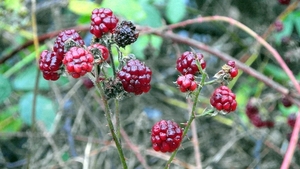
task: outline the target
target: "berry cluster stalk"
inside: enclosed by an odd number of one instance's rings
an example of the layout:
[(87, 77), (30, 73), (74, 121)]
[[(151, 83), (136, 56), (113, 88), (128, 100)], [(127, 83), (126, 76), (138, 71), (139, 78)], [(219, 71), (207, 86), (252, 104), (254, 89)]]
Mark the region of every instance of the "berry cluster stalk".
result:
[[(186, 126), (183, 132), (182, 138), (184, 138), (186, 135), (193, 121), (196, 117), (195, 112), (195, 110), (197, 106), (198, 98), (202, 89), (204, 85), (205, 79), (206, 81), (207, 74), (202, 70), (201, 66), (198, 65), (200, 72), (201, 70), (202, 76), (201, 81), (199, 87), (200, 88), (196, 91), (194, 100), (192, 110), (190, 114), (190, 116), (188, 122), (187, 121)], [(177, 148), (172, 154), (167, 163), (165, 166), (165, 169), (168, 169), (170, 165), (172, 162), (172, 161), (175, 157), (177, 153), (179, 148)]]
[(105, 96), (103, 88), (99, 83), (95, 81), (95, 86), (100, 95), (101, 95), (103, 103), (105, 107), (105, 116), (108, 123), (108, 126), (112, 135), (114, 141), (117, 148), (118, 152), (123, 168), (123, 169), (127, 169), (128, 168), (126, 162), (124, 154), (122, 148), (121, 144), (114, 128), (114, 126), (111, 117), (111, 111), (109, 107), (107, 98)]

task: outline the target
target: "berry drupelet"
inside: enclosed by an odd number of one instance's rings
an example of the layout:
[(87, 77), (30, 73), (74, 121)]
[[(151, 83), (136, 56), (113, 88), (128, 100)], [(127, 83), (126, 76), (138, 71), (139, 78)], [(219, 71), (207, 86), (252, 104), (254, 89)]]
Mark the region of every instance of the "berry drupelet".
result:
[(197, 64), (197, 60), (200, 64), (202, 69), (205, 69), (206, 67), (206, 63), (204, 59), (202, 54), (200, 53), (195, 53), (190, 51), (186, 51), (177, 59), (176, 63), (176, 67), (179, 72), (184, 75), (186, 74), (190, 74), (194, 75), (200, 72), (199, 71)]
[(178, 124), (170, 120), (161, 120), (153, 125), (151, 132), (151, 137), (152, 147), (155, 151), (168, 152), (172, 152), (176, 150), (179, 147), (182, 140), (182, 134), (183, 134), (182, 130), (178, 125)]
[(133, 93), (136, 95), (140, 95), (140, 94), (149, 92), (150, 88), (151, 88), (150, 84), (152, 72), (150, 68), (145, 65), (145, 64), (136, 59), (130, 59), (127, 63), (117, 74), (118, 77), (122, 83), (123, 87), (126, 92)]
[(105, 34), (111, 32), (109, 33), (113, 33), (115, 28), (116, 27), (119, 20), (113, 13), (110, 9), (106, 8), (98, 8), (100, 9), (95, 9), (92, 11), (91, 20), (90, 32), (98, 38), (100, 38)]

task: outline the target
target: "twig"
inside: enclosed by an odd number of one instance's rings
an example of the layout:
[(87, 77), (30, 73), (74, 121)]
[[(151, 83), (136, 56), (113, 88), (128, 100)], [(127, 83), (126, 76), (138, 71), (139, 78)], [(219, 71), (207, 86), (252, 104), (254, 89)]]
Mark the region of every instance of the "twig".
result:
[[(185, 137), (191, 125), (191, 124), (195, 118), (196, 111), (195, 113), (195, 111), (197, 106), (198, 100), (198, 98), (202, 89), (207, 76), (207, 74), (201, 69), (201, 65), (199, 70), (201, 71), (202, 75), (201, 81), (197, 91), (196, 91), (194, 100), (191, 113), (190, 112), (190, 117), (186, 125), (182, 135), (183, 139)], [(167, 169), (169, 168), (171, 163), (172, 163), (172, 161), (176, 155), (178, 151), (179, 148), (177, 148), (172, 154), (170, 158), (166, 164), (165, 167), (165, 169)]]
[(89, 169), (89, 164), (90, 154), (92, 146), (92, 137), (89, 137), (88, 142), (85, 149), (84, 154), (83, 169)]
[[(192, 137), (192, 142), (194, 150), (195, 156), (195, 160), (197, 169), (202, 169), (202, 165), (201, 160), (200, 151), (199, 153), (200, 150), (198, 138), (197, 132), (196, 121), (193, 121), (191, 125)], [(188, 109), (193, 109), (191, 108), (193, 107), (189, 106), (190, 108)], [(189, 98), (189, 103), (190, 103), (190, 99)], [(192, 112), (192, 110), (189, 111)], [(191, 105), (191, 104), (187, 104), (190, 105)]]
[(129, 138), (126, 132), (122, 129), (120, 131), (122, 136), (126, 143), (129, 147), (134, 153), (143, 166), (143, 168), (148, 169), (150, 169), (146, 162), (144, 157), (141, 154), (139, 148), (132, 143)]
[(108, 123), (108, 126), (110, 130), (112, 136), (118, 151), (119, 156), (123, 167), (123, 169), (127, 169), (128, 168), (126, 162), (125, 157), (123, 152), (122, 147), (117, 136), (112, 122), (111, 115), (111, 111), (108, 104), (108, 101), (104, 93), (104, 90), (102, 86), (98, 83), (95, 83), (95, 87), (101, 96), (102, 97), (102, 101), (105, 107), (105, 113), (106, 119)]

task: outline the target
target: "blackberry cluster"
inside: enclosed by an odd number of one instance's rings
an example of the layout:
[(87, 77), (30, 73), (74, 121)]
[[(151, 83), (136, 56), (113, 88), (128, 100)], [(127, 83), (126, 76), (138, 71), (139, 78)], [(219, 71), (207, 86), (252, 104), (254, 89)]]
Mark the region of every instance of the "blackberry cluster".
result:
[(168, 152), (172, 152), (176, 150), (179, 147), (182, 140), (182, 134), (183, 134), (182, 130), (178, 125), (177, 123), (170, 120), (161, 120), (153, 125), (151, 132), (151, 138), (152, 146), (155, 151)]
[(215, 89), (215, 90), (210, 99), (210, 101), (211, 105), (219, 111), (223, 111), (229, 113), (235, 111), (237, 106), (237, 103), (235, 99), (236, 97), (234, 93), (232, 93), (230, 89), (226, 86), (220, 86), (219, 88)]
[(51, 51), (45, 50), (40, 54), (39, 63), (39, 69), (42, 71), (44, 79), (48, 80), (52, 80), (55, 81), (59, 79), (60, 75), (60, 68), (62, 64), (62, 61), (54, 51)]
[(181, 92), (194, 91), (197, 87), (198, 86), (196, 81), (195, 83), (195, 80), (194, 75), (190, 74), (185, 74), (187, 75), (183, 75), (179, 76), (176, 82), (177, 82), (177, 86), (178, 85)]
[(136, 95), (140, 95), (140, 94), (149, 92), (150, 88), (151, 88), (150, 84), (152, 72), (150, 68), (148, 67), (143, 63), (136, 59), (130, 59), (127, 63), (117, 74), (118, 78), (121, 80), (124, 90), (130, 93), (134, 93)]
[(190, 51), (186, 51), (177, 59), (176, 63), (176, 67), (179, 72), (184, 75), (186, 74), (190, 74), (194, 75), (198, 73), (199, 73), (199, 69), (197, 65), (197, 62), (199, 62), (201, 66), (202, 69), (205, 69), (206, 67), (206, 63), (204, 59), (202, 54), (200, 53), (195, 53)]
[(246, 114), (248, 117), (252, 124), (258, 128), (266, 127), (270, 128), (274, 127), (274, 122), (269, 120), (264, 121), (262, 120), (260, 115), (259, 112), (256, 101), (252, 98), (253, 99), (250, 99), (246, 106)]
[(115, 28), (116, 27), (119, 20), (113, 13), (110, 9), (106, 8), (98, 8), (100, 9), (95, 9), (92, 11), (91, 20), (90, 32), (98, 38), (100, 38), (105, 34), (111, 32), (109, 33), (113, 33)]
[(128, 21), (122, 21), (116, 28), (114, 34), (115, 35), (114, 39), (117, 45), (124, 48), (126, 46), (130, 44), (135, 42), (137, 39), (139, 35), (139, 32), (137, 31), (135, 26), (132, 22)]

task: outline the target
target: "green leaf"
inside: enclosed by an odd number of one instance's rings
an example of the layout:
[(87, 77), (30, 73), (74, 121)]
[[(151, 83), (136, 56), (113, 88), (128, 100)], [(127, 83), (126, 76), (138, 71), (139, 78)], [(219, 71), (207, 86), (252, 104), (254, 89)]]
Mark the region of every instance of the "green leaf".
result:
[(77, 20), (77, 23), (80, 24), (90, 24), (90, 20), (91, 22), (90, 17), (91, 19), (90, 15), (84, 15), (80, 16)]
[(175, 23), (181, 21), (185, 15), (186, 14), (186, 10), (184, 0), (169, 0), (167, 4), (165, 13), (167, 18), (171, 23)]
[(70, 0), (68, 7), (68, 9), (76, 14), (81, 15), (88, 15), (90, 16), (92, 12), (95, 8), (99, 8), (99, 5), (95, 3), (90, 1), (76, 0)]
[(294, 21), (295, 27), (299, 37), (300, 33), (300, 16), (298, 16)]
[[(36, 66), (30, 66), (23, 71), (17, 74), (13, 81), (13, 88), (16, 90), (26, 90), (24, 91), (32, 90), (34, 89), (35, 83), (36, 74), (38, 70)], [(46, 81), (42, 76), (42, 72), (39, 78), (39, 89), (44, 90), (49, 90), (49, 86), (48, 81)]]
[(12, 91), (11, 86), (8, 80), (9, 79), (7, 79), (0, 74), (0, 103), (2, 103), (5, 99), (9, 97)]
[(290, 106), (292, 107), (285, 107), (280, 101), (278, 108), (279, 106), (279, 109), (282, 115), (286, 117), (287, 117), (291, 114), (297, 112), (298, 112), (298, 107), (295, 105)]
[(146, 17), (142, 20), (139, 22), (139, 24), (152, 27), (161, 27), (162, 25), (162, 18), (160, 13), (158, 9), (151, 5), (150, 5), (146, 2), (141, 2), (141, 5), (143, 9), (146, 14)]
[(286, 37), (290, 37), (291, 33), (292, 35), (293, 28), (294, 16), (292, 12), (291, 14), (290, 14), (284, 19), (282, 23), (283, 23), (283, 30), (279, 32), (274, 35), (275, 41), (278, 45), (281, 45), (282, 39)]
[(283, 84), (289, 81), (289, 78), (285, 72), (279, 67), (272, 64), (267, 64), (264, 69), (263, 72), (265, 75), (269, 76), (274, 80), (279, 83)]
[(133, 48), (133, 52), (137, 58), (144, 59), (144, 54), (143, 52), (145, 48), (146, 48), (149, 43), (155, 48), (154, 55), (158, 54), (160, 47), (162, 43), (162, 38), (154, 35), (149, 35), (151, 36), (139, 36), (139, 37), (135, 43), (134, 42), (132, 46)]
[(20, 117), (19, 117), (17, 113), (18, 111), (18, 106), (14, 105), (16, 106), (11, 106), (0, 112), (0, 131), (3, 132), (15, 132), (20, 130), (22, 126), (22, 121)]
[[(45, 128), (50, 132), (54, 131), (53, 130), (53, 125), (57, 108), (50, 99), (40, 95), (37, 95), (36, 106), (36, 120), (41, 123), (45, 125)], [(33, 100), (33, 94), (31, 91), (30, 93), (23, 95), (20, 99), (19, 103), (20, 111), (20, 115), (23, 122), (29, 125), (33, 124), (31, 123), (31, 117), (33, 105), (32, 106)]]
[(135, 22), (138, 22), (146, 18), (146, 13), (144, 12), (142, 7), (137, 0), (105, 0), (101, 3), (101, 7), (109, 8), (113, 11), (115, 15), (119, 16), (123, 16), (127, 20), (131, 20)]
[(5, 7), (9, 9), (16, 10), (20, 10), (21, 6), (22, 8), (21, 0), (5, 0), (4, 3)]

